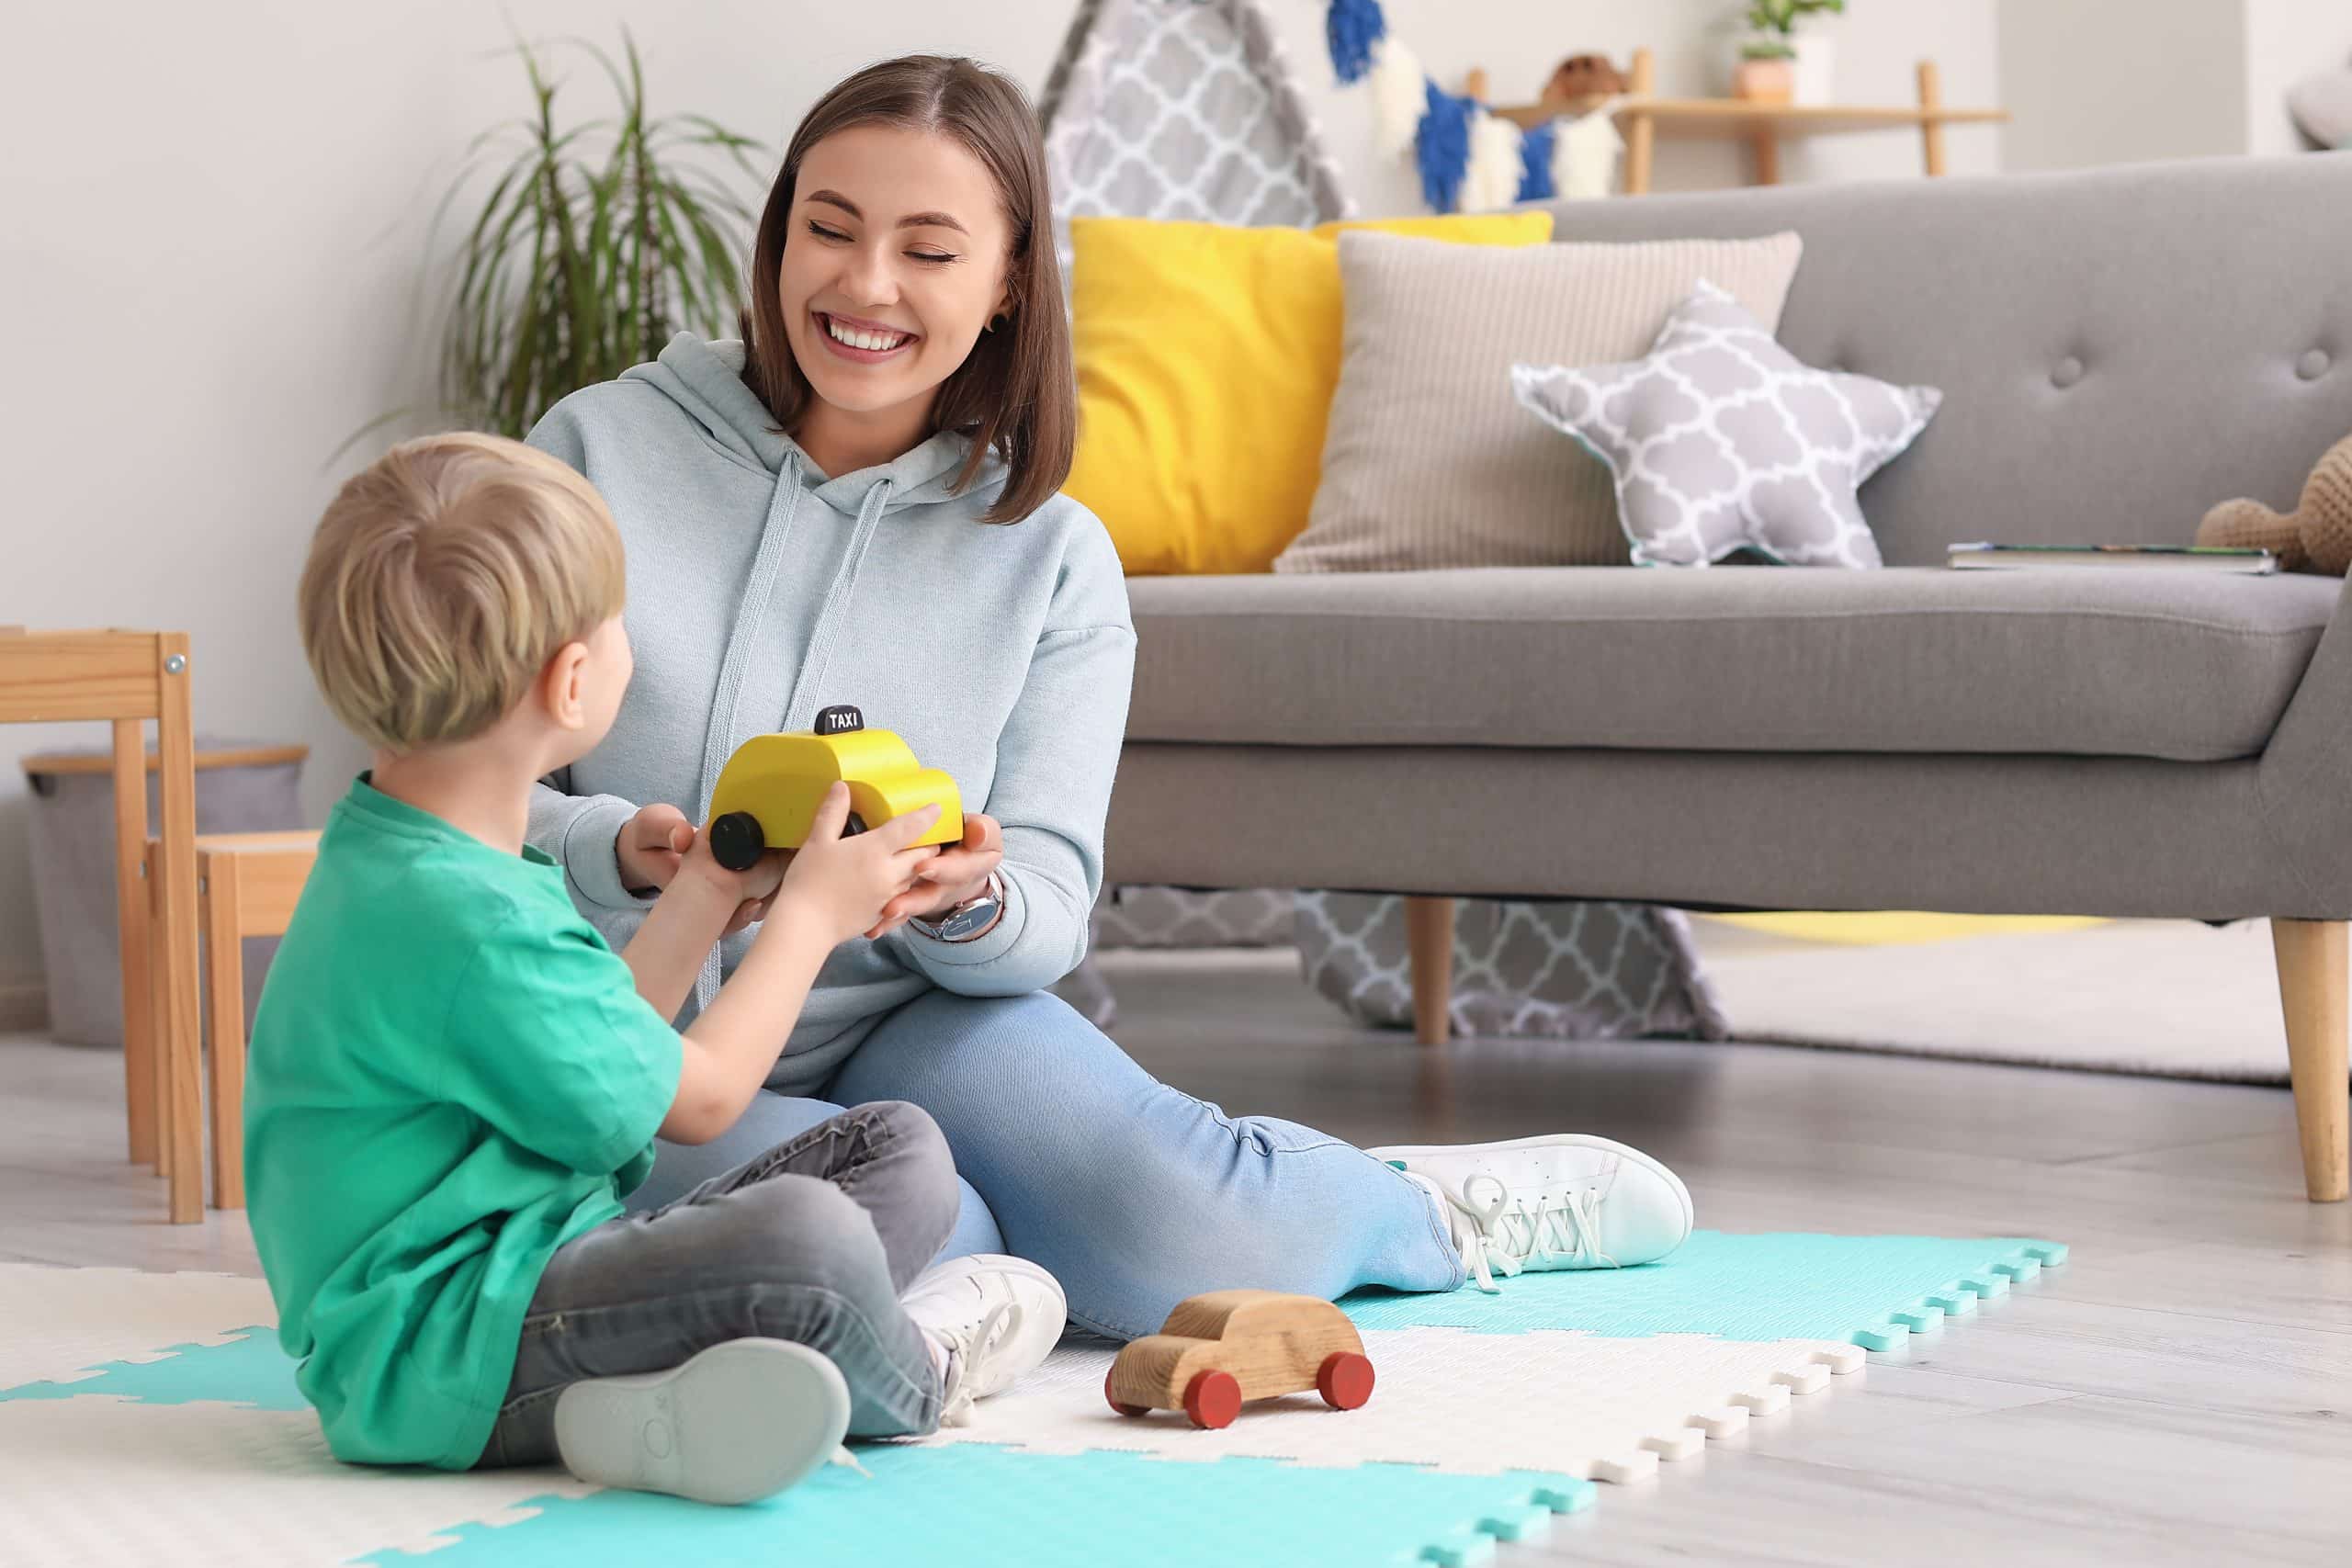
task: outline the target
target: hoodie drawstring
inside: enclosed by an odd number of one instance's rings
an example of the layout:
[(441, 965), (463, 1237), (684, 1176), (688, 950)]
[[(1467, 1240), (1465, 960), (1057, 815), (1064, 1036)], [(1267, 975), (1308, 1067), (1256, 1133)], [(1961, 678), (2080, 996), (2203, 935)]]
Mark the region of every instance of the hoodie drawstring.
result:
[[(707, 818), (712, 790), (736, 744), (739, 699), (750, 651), (767, 615), (784, 549), (798, 509), (801, 473), (797, 457), (788, 457), (779, 477), (756, 557), (729, 634), (706, 739), (697, 820)], [(780, 728), (787, 730), (807, 728), (813, 723), (831, 649), (860, 567), (894, 488), (891, 480), (882, 479), (870, 487), (860, 506), (849, 547), (825, 597)], [(696, 1012), (710, 1006), (721, 984), (721, 950), (715, 944), (697, 976), (694, 994)]]
[[(760, 544), (730, 624), (707, 725), (697, 797), (696, 821), (706, 820), (718, 777), (734, 749), (736, 723), (746, 667), (760, 627), (767, 619), (786, 543), (798, 512), (801, 469), (797, 457), (788, 455), (778, 475), (763, 528)], [(694, 992), (696, 1012), (708, 1006), (720, 984), (720, 955), (715, 944), (698, 974)]]
[(811, 727), (824, 698), (823, 683), (841, 625), (862, 563), (895, 487), (887, 478), (870, 486), (859, 508), (851, 540), (823, 602), (783, 720), (783, 729), (795, 731)]

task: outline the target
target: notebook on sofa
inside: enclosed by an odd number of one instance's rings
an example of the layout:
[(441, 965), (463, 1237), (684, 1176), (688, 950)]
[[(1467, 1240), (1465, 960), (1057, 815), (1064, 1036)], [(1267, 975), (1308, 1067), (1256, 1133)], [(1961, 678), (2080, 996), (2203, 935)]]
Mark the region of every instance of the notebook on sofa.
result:
[(1953, 569), (1998, 570), (2088, 566), (2149, 568), (2163, 570), (2268, 575), (2278, 570), (2277, 557), (2267, 549), (2202, 547), (2127, 545), (2010, 545), (1985, 543), (1957, 543), (1949, 547), (1949, 563)]

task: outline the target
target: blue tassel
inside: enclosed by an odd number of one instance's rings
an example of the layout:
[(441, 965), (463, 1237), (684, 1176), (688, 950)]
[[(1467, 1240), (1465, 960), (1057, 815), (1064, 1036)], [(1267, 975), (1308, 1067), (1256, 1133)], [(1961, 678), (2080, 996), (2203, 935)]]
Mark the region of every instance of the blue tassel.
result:
[(1385, 19), (1377, 0), (1331, 0), (1327, 16), (1327, 38), (1337, 78), (1342, 85), (1361, 80), (1369, 68), (1372, 45), (1385, 34)]
[(1552, 170), (1556, 121), (1546, 119), (1536, 126), (1523, 130), (1521, 141), (1522, 175), (1516, 200), (1521, 202), (1553, 199), (1557, 194)]
[(1436, 213), (1453, 212), (1467, 166), (1469, 121), (1474, 100), (1444, 93), (1432, 80), (1425, 83), (1427, 107), (1416, 132), (1416, 156), (1426, 204)]

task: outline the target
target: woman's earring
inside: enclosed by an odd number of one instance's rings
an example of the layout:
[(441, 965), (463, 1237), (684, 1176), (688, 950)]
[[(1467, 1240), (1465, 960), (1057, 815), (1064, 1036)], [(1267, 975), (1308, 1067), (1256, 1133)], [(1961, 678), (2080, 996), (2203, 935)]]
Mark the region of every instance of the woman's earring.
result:
[(990, 318), (986, 329), (989, 333), (993, 333), (1009, 321), (1010, 316), (1006, 313), (1000, 313)]

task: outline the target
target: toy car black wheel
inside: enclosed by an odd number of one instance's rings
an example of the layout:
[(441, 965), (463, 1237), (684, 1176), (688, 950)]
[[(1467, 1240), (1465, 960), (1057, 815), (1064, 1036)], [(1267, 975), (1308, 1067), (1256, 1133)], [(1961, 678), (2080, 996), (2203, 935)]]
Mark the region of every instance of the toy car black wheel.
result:
[(763, 830), (757, 818), (747, 812), (733, 812), (719, 817), (711, 823), (708, 831), (713, 856), (722, 867), (734, 872), (747, 871), (756, 863), (766, 848)]
[(842, 832), (842, 838), (861, 834), (867, 830), (867, 825), (856, 812), (847, 814)]

